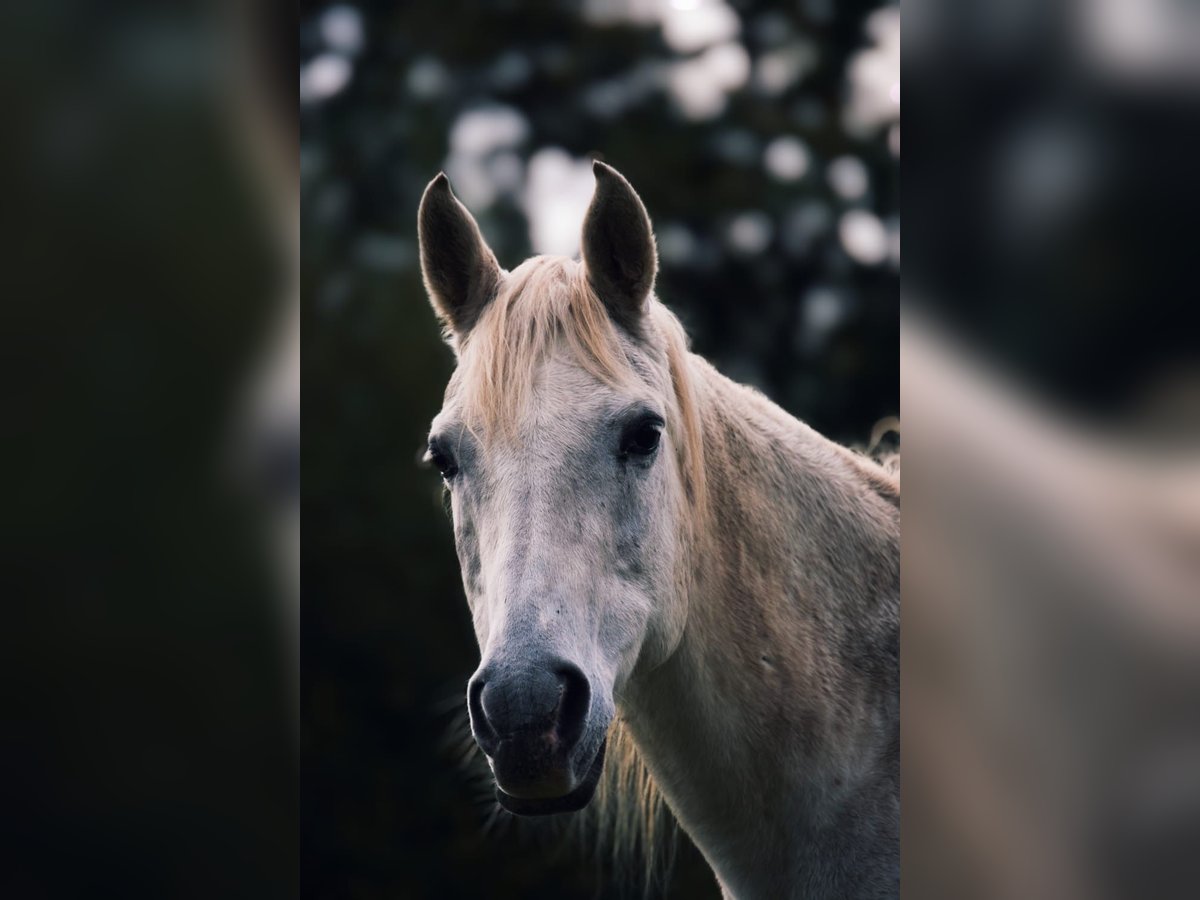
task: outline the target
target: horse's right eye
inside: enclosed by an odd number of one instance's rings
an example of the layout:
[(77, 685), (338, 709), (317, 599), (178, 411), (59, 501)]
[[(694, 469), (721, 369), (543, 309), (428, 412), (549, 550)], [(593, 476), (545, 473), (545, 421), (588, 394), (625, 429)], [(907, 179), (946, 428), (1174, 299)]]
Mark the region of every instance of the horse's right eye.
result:
[(451, 479), (458, 471), (458, 467), (453, 455), (446, 450), (437, 440), (429, 442), (428, 450), (425, 459), (437, 469), (444, 479)]

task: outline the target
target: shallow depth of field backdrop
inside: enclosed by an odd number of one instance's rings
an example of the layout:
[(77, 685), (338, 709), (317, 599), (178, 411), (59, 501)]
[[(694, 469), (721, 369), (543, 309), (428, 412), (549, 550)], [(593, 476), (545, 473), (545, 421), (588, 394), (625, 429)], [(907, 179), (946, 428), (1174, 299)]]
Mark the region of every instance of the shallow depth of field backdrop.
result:
[[(424, 185), (443, 168), (507, 269), (534, 253), (573, 254), (593, 183), (589, 160), (600, 157), (622, 171), (642, 195), (657, 231), (661, 262), (657, 293), (687, 324), (695, 350), (836, 440), (863, 444), (877, 420), (898, 412), (899, 190), (899, 7), (866, 0), (804, 0), (794, 3), (670, 0), (458, 3), (390, 1), (352, 4), (302, 3), (300, 43), (303, 341), (303, 883), (306, 896), (350, 898), (593, 898), (617, 892), (606, 866), (545, 846), (545, 833), (495, 815), (488, 787), (459, 764), (453, 744), (467, 680), (478, 659), (437, 477), (416, 462), (452, 366), (420, 283), (415, 214)], [(717, 896), (706, 866), (682, 836), (670, 896)]]

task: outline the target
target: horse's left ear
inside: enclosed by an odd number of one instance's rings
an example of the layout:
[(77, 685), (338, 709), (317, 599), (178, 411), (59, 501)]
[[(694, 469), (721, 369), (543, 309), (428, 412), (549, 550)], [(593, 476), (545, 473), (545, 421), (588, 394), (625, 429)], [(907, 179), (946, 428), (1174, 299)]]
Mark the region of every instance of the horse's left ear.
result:
[(616, 321), (632, 330), (647, 309), (657, 270), (656, 248), (649, 217), (641, 200), (628, 181), (613, 168), (599, 161), (593, 163), (596, 188), (584, 221), (581, 245), (583, 259), (589, 281)]

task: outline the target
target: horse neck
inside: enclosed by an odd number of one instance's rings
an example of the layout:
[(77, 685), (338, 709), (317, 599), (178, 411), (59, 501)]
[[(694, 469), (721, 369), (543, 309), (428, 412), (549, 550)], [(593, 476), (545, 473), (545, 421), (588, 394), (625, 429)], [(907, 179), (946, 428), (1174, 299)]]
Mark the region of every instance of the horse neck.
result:
[[(704, 435), (707, 505), (693, 539), (687, 621), (679, 646), (668, 661), (632, 685), (624, 705), (631, 732), (670, 805), (734, 897), (807, 896), (796, 885), (830, 882), (821, 868), (845, 865), (820, 845), (846, 847), (847, 835), (821, 832), (848, 812), (845, 804), (894, 789), (895, 771), (889, 759), (898, 752), (898, 512), (887, 475), (870, 463), (816, 433), (756, 393), (725, 380), (703, 362), (694, 361)], [(855, 894), (844, 882), (833, 893)]]

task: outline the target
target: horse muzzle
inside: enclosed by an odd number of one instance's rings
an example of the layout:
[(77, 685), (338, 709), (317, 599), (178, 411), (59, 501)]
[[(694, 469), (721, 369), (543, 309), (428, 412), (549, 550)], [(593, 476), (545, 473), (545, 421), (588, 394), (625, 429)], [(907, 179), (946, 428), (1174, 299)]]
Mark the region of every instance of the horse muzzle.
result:
[(474, 738), (487, 756), (496, 780), (498, 801), (506, 810), (524, 816), (576, 811), (588, 805), (603, 769), (606, 731), (612, 714), (602, 711), (603, 704), (594, 702), (591, 684), (577, 666), (556, 659), (543, 664), (486, 663), (471, 680), (468, 689), (468, 705)]

